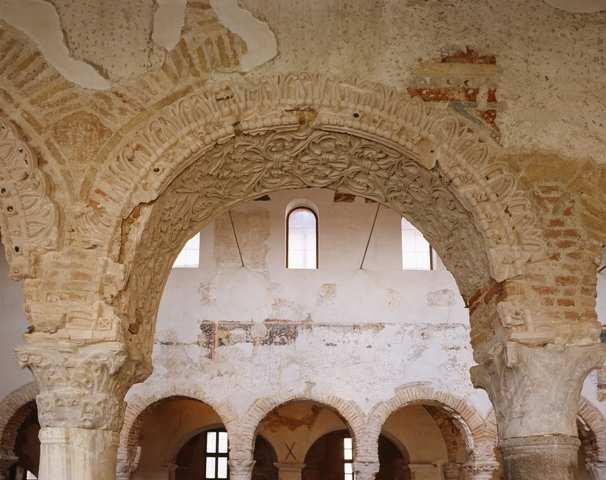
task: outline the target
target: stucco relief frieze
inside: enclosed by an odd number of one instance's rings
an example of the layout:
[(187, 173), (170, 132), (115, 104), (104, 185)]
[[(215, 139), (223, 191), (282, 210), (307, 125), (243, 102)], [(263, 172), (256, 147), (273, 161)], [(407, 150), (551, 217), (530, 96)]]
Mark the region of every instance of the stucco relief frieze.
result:
[(0, 226), (8, 260), (10, 265), (10, 276), (15, 279), (22, 279), (32, 275), (33, 257), (36, 253), (56, 248), (58, 240), (59, 214), (58, 209), (50, 198), (48, 180), (43, 172), (39, 169), (36, 157), (26, 142), (20, 137), (15, 126), (7, 119), (0, 115)]
[(42, 342), (30, 342), (18, 349), (18, 359), (21, 365), (30, 369), (35, 377), (40, 389), (37, 399), (39, 420), (42, 427), (67, 427), (90, 429), (108, 430), (118, 432), (122, 425), (125, 407), (124, 396), (129, 387), (144, 377), (138, 363), (131, 360), (124, 345), (118, 343), (96, 344), (79, 348), (73, 345)]

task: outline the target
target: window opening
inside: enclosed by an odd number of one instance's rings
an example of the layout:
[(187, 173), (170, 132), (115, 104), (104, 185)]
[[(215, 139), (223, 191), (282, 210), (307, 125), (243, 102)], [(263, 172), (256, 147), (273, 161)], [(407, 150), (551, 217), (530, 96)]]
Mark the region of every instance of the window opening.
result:
[(344, 480), (354, 480), (353, 457), (353, 442), (352, 438), (347, 438), (347, 437), (343, 439), (343, 447), (344, 469)]
[(299, 207), (290, 211), (287, 218), (287, 268), (292, 269), (318, 269), (318, 223), (316, 214), (311, 209), (303, 207)]
[(228, 465), (228, 453), (229, 449), (228, 442), (228, 433), (224, 430), (213, 430), (206, 433), (205, 464), (205, 479), (228, 479), (229, 470)]
[(424, 237), (420, 231), (403, 217), (401, 222), (402, 240), (402, 266), (404, 270), (424, 270), (429, 271), (433, 270), (433, 250), (430, 244)]
[(200, 246), (200, 233), (198, 233), (187, 242), (177, 257), (173, 265), (173, 268), (199, 268)]

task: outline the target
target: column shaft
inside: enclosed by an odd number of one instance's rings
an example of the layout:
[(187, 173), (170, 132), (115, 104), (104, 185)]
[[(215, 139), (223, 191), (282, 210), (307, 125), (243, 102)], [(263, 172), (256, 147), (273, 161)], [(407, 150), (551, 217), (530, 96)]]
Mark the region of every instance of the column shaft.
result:
[(580, 442), (577, 437), (562, 435), (545, 435), (510, 439), (502, 441), (500, 446), (506, 470), (506, 480), (525, 480), (545, 478), (551, 480), (575, 480), (575, 476)]

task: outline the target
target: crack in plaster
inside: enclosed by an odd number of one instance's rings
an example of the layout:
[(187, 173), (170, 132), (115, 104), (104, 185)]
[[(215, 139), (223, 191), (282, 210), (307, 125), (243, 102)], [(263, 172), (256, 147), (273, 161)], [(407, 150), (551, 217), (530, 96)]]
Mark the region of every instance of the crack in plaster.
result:
[(278, 55), (278, 51), (277, 40), (275, 35), (266, 23), (258, 19), (250, 12), (239, 5), (237, 0), (210, 0), (210, 4), (218, 18), (219, 22), (233, 33), (241, 37), (247, 46), (247, 51), (241, 58), (240, 62), (242, 71), (247, 72), (269, 61)]
[(68, 49), (58, 13), (53, 5), (44, 0), (4, 0), (0, 5), (0, 18), (20, 30), (33, 39), (48, 62), (53, 65), (60, 74), (70, 81), (86, 88), (98, 90), (107, 90), (111, 88), (111, 82), (104, 78), (95, 67), (83, 61), (74, 59)]

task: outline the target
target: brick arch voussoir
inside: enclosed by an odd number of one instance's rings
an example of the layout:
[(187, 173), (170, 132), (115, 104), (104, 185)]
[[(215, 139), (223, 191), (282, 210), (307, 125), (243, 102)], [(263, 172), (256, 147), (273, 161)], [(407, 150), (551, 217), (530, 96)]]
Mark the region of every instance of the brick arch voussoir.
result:
[(139, 447), (141, 430), (145, 413), (160, 401), (175, 397), (182, 397), (199, 401), (207, 405), (214, 410), (221, 419), (226, 430), (231, 437), (237, 434), (236, 432), (238, 417), (231, 405), (223, 402), (217, 402), (208, 397), (201, 388), (193, 388), (187, 385), (170, 385), (164, 390), (150, 394), (136, 395), (129, 399), (125, 413), (124, 421), (120, 436), (119, 450), (128, 458), (126, 462), (131, 463), (135, 460), (131, 458), (135, 453), (135, 449)]
[(370, 452), (376, 452), (376, 447), (383, 425), (392, 414), (403, 408), (413, 405), (432, 405), (442, 408), (452, 417), (459, 429), (465, 443), (466, 449), (471, 455), (471, 460), (475, 462), (496, 462), (494, 450), (497, 445), (496, 429), (491, 429), (477, 410), (465, 400), (447, 392), (441, 391), (427, 385), (411, 384), (398, 388), (395, 396), (388, 400), (380, 403), (373, 408), (369, 416), (365, 438), (366, 442), (365, 448)]
[(31, 382), (10, 393), (0, 401), (0, 449), (6, 452), (12, 452), (16, 441), (18, 430), (25, 420), (31, 413), (31, 411), (28, 405), (36, 401), (36, 398), (39, 393), (39, 388), (36, 382)]
[[(180, 172), (211, 148), (240, 134), (252, 134), (274, 128), (291, 128), (308, 121), (317, 128), (354, 134), (398, 148), (427, 168), (438, 167), (454, 188), (460, 201), (472, 214), (486, 242), (492, 275), (498, 282), (520, 273), (529, 256), (543, 245), (531, 196), (518, 184), (508, 165), (499, 162), (493, 146), (489, 144), (453, 113), (409, 98), (399, 92), (380, 85), (357, 81), (346, 82), (319, 75), (303, 73), (262, 78), (253, 85), (233, 83), (214, 89), (202, 88), (179, 98), (117, 134), (113, 149), (93, 163), (101, 166), (91, 180), (89, 204), (102, 206), (88, 212), (88, 225), (96, 225), (107, 230), (94, 235), (105, 237), (108, 250), (112, 248), (111, 239), (119, 242), (121, 223), (138, 205), (154, 201)], [(514, 229), (519, 216), (524, 218), (525, 230), (521, 232)]]
[(594, 406), (591, 402), (584, 398), (581, 398), (579, 412), (578, 416), (585, 424), (588, 427), (595, 437), (596, 444), (593, 447), (592, 456), (595, 461), (606, 462), (606, 418), (599, 409)]
[(334, 410), (346, 423), (354, 439), (354, 446), (357, 458), (360, 453), (359, 447), (366, 424), (366, 415), (355, 402), (345, 400), (333, 395), (325, 395), (290, 394), (281, 396), (260, 398), (256, 400), (239, 421), (239, 430), (237, 436), (239, 451), (252, 459), (255, 440), (259, 426), (263, 419), (271, 412), (282, 405), (296, 401), (312, 401)]

